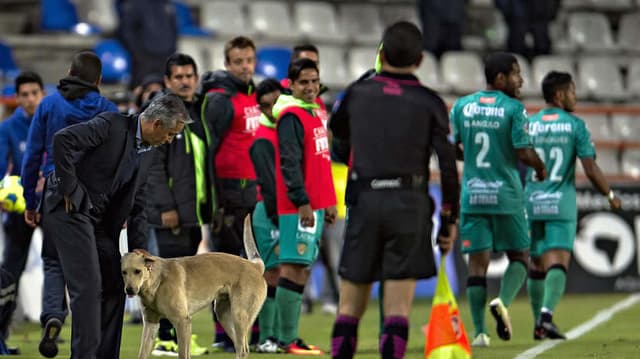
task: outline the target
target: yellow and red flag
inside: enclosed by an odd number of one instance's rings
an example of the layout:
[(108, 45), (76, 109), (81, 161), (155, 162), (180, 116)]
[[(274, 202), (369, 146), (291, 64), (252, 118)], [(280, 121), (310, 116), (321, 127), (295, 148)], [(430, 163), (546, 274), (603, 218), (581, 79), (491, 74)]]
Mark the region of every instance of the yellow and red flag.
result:
[(429, 323), (423, 327), (426, 338), (425, 350), (424, 355), (425, 359), (466, 359), (471, 358), (471, 350), (469, 342), (458, 308), (455, 298), (449, 284), (445, 268), (445, 256), (441, 256), (440, 264), (436, 287), (434, 295)]

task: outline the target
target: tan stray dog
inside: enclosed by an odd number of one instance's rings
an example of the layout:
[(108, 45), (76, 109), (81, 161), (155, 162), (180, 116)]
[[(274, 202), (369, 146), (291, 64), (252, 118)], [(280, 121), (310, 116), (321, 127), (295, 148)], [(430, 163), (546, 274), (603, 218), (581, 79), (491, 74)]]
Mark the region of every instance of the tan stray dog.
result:
[(151, 255), (145, 251), (139, 250), (124, 255), (121, 260), (121, 268), (127, 295), (140, 297), (143, 308), (143, 332), (138, 358), (147, 358), (151, 352), (154, 337), (158, 329), (160, 318), (167, 318), (175, 326), (179, 349), (179, 358), (184, 359), (190, 358), (191, 329), (191, 319), (193, 314), (206, 307), (215, 299), (215, 311), (221, 323), (233, 342), (236, 350), (236, 358), (247, 358), (249, 353), (248, 337), (249, 331), (264, 303), (267, 291), (267, 284), (263, 277), (264, 264), (259, 256), (253, 236), (249, 215), (244, 220), (244, 246), (249, 260), (237, 256), (223, 253), (209, 253), (188, 257), (165, 259)]

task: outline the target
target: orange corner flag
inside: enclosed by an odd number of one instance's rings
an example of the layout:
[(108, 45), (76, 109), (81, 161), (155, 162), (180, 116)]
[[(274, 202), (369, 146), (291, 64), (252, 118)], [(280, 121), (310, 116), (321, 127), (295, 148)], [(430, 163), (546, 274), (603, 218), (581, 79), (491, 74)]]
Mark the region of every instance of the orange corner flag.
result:
[(471, 350), (468, 338), (465, 331), (463, 323), (460, 317), (458, 307), (454, 296), (449, 284), (445, 268), (445, 256), (441, 256), (439, 270), (429, 323), (423, 327), (426, 338), (425, 350), (424, 355), (425, 359), (466, 359), (471, 358)]

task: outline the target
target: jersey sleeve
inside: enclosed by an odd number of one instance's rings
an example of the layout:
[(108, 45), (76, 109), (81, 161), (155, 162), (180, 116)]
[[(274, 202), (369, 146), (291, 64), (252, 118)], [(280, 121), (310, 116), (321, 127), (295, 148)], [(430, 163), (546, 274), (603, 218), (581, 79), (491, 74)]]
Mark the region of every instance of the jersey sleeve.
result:
[(529, 134), (529, 121), (526, 110), (522, 104), (518, 103), (518, 105), (514, 107), (514, 112), (512, 115), (512, 122), (511, 135), (513, 147), (517, 149), (523, 148), (527, 148), (532, 147), (532, 143), (531, 138)]
[(450, 115), (451, 131), (452, 131), (451, 135), (453, 138), (453, 143), (457, 143), (461, 142), (461, 138), (459, 126), (458, 115), (459, 112), (458, 107), (458, 101), (456, 101), (452, 107), (450, 111)]
[(576, 153), (578, 158), (595, 158), (596, 153), (594, 145), (591, 139), (589, 130), (585, 124), (581, 119), (576, 122), (575, 134), (576, 138), (575, 146), (576, 144)]

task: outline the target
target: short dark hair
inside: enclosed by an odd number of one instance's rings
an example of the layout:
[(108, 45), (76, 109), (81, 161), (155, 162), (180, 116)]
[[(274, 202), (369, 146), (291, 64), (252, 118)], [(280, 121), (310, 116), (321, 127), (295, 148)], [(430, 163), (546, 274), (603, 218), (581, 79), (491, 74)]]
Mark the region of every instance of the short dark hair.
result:
[(288, 70), (288, 78), (293, 82), (299, 77), (301, 72), (306, 69), (315, 69), (319, 74), (319, 70), (315, 62), (307, 58), (302, 58), (294, 61), (290, 63)]
[(24, 71), (19, 74), (15, 79), (14, 83), (15, 85), (15, 90), (18, 94), (21, 85), (28, 83), (37, 83), (42, 90), (44, 87), (42, 79), (37, 73), (29, 71)]
[(95, 83), (100, 79), (102, 68), (102, 64), (100, 59), (93, 51), (87, 50), (83, 50), (74, 54), (70, 69), (70, 75), (90, 83)]
[(165, 63), (165, 77), (171, 77), (172, 73), (172, 66), (184, 66), (191, 65), (193, 68), (195, 76), (198, 74), (197, 66), (193, 58), (189, 55), (182, 53), (175, 53), (168, 57)]
[(305, 51), (309, 52), (313, 52), (319, 55), (319, 53), (318, 49), (315, 45), (311, 44), (301, 44), (293, 47), (293, 53), (292, 51), (291, 61), (296, 61), (299, 57), (301, 52), (305, 52)]
[(490, 54), (486, 57), (484, 69), (486, 82), (488, 84), (494, 84), (496, 77), (500, 74), (508, 75), (513, 70), (513, 64), (517, 64), (517, 58), (513, 54), (504, 52), (498, 52)]
[(547, 103), (553, 103), (555, 95), (558, 91), (566, 90), (573, 80), (571, 74), (565, 72), (553, 71), (548, 72), (543, 79), (541, 84), (543, 96)]
[(248, 48), (252, 48), (256, 52), (256, 47), (253, 41), (247, 37), (243, 36), (239, 36), (232, 39), (226, 43), (224, 49), (225, 61), (228, 62), (229, 60), (229, 54), (231, 50), (235, 48), (241, 49)]
[(272, 92), (277, 91), (283, 92), (284, 89), (278, 80), (274, 78), (268, 78), (260, 82), (256, 87), (256, 98), (259, 102), (260, 98), (265, 95)]
[(422, 34), (416, 25), (410, 22), (404, 21), (400, 21), (391, 25), (385, 29), (382, 40), (382, 51), (388, 64), (395, 67), (408, 67), (417, 63), (420, 59), (422, 55), (423, 45), (423, 41)]
[(194, 122), (191, 119), (182, 99), (174, 94), (164, 94), (159, 96), (155, 96), (150, 102), (148, 106), (140, 115), (141, 119), (144, 121), (160, 120), (164, 128), (170, 128), (175, 126), (177, 121), (187, 124)]

